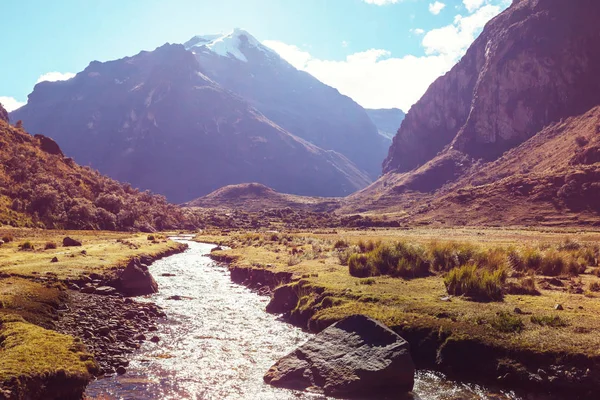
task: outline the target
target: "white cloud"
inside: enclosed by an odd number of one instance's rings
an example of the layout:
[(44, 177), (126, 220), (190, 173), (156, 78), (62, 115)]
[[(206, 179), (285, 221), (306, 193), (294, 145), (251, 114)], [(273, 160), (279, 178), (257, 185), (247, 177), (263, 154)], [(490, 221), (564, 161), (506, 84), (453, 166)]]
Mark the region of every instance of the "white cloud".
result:
[(36, 84), (44, 81), (48, 81), (50, 82), (67, 80), (72, 78), (77, 74), (69, 72), (64, 73), (58, 72), (48, 72), (48, 73), (41, 75), (38, 79), (36, 83)]
[(342, 47), (347, 48), (349, 46), (349, 42), (348, 42), (344, 40), (344, 41), (341, 42)]
[(309, 53), (295, 46), (271, 40), (262, 42), (277, 52), (285, 59), (297, 68), (308, 72), (323, 82), (338, 89), (342, 93), (352, 98), (364, 107), (371, 108), (381, 108), (398, 107), (407, 111), (414, 102), (420, 98), (432, 81), (452, 67), (453, 61), (442, 55), (417, 57), (411, 55), (401, 58), (393, 58), (389, 51), (381, 49), (371, 49), (349, 55), (342, 61), (325, 60), (312, 57)]
[[(349, 55), (343, 60), (327, 60), (314, 57), (307, 51), (296, 46), (273, 40), (263, 41), (265, 45), (273, 49), (292, 65), (311, 74), (321, 81), (337, 89), (342, 93), (352, 98), (365, 108), (384, 108), (397, 107), (407, 111), (425, 92), (431, 83), (454, 66), (487, 22), (507, 6), (510, 0), (497, 0), (494, 5), (486, 4), (468, 16), (457, 15), (452, 24), (427, 32), (423, 38), (422, 45), (426, 54), (422, 56), (407, 55), (402, 57), (393, 57), (388, 50), (375, 48)], [(412, 34), (424, 34), (423, 29), (411, 29)]]
[(439, 1), (435, 1), (437, 2), (431, 3), (429, 5), (429, 12), (433, 14), (434, 15), (438, 15), (446, 6), (447, 5)]
[(471, 13), (475, 11), (481, 7), (486, 3), (486, 0), (463, 0), (463, 3), (467, 10)]
[(466, 17), (459, 15), (455, 17), (453, 24), (429, 31), (424, 37), (422, 43), (425, 49), (426, 54), (431, 55), (442, 54), (457, 60), (462, 56), (488, 21), (498, 14), (501, 10), (501, 6), (489, 5), (485, 5), (472, 14)]
[(422, 35), (426, 32), (423, 29), (419, 28), (414, 28), (416, 29), (412, 29), (409, 31), (413, 34), (418, 35)]
[(5, 109), (9, 112), (13, 111), (25, 105), (26, 104), (25, 102), (21, 102), (16, 99), (12, 97), (10, 97), (0, 96), (0, 104), (2, 104)]
[(380, 6), (385, 5), (391, 4), (395, 4), (399, 2), (401, 0), (362, 0), (368, 4), (372, 4)]

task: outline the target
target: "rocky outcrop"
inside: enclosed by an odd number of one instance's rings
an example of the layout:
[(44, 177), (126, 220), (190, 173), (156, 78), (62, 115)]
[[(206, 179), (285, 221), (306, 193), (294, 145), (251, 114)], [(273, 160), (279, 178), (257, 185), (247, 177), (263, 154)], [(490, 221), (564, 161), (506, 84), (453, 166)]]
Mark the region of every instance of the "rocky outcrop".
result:
[(54, 155), (64, 156), (58, 144), (53, 140), (43, 135), (38, 134), (34, 136), (40, 144), (40, 148), (47, 153)]
[(209, 193), (225, 185), (257, 181), (283, 193), (328, 196), (343, 196), (367, 185), (372, 180), (342, 154), (318, 147), (294, 135), (266, 117), (244, 99), (224, 88), (207, 76), (193, 54), (180, 45), (165, 45), (151, 52), (142, 52), (132, 57), (103, 63), (95, 61), (69, 81), (38, 83), (29, 97), (27, 105), (15, 111), (10, 118), (21, 119), (29, 131), (51, 137), (59, 142), (65, 154), (116, 179), (127, 182), (136, 187), (165, 195), (171, 202), (181, 203)]
[(567, 117), (581, 114), (600, 102), (600, 80), (597, 72), (600, 67), (600, 52), (596, 51), (600, 34), (597, 28), (597, 21), (600, 16), (600, 3), (593, 0), (578, 0), (575, 4), (558, 0), (523, 0), (515, 2), (504, 12), (490, 22), (459, 63), (448, 73), (434, 82), (424, 96), (412, 107), (394, 140), (384, 164), (384, 172), (409, 171), (428, 162), (441, 151), (450, 149), (462, 152), (474, 159), (494, 160), (508, 150), (530, 138), (547, 125)]
[(271, 367), (264, 377), (265, 381), (274, 386), (303, 390), (308, 389), (321, 391), (327, 395), (342, 397), (357, 397), (362, 396), (379, 397), (411, 391), (413, 387), (415, 368), (411, 357), (408, 343), (398, 335), (377, 321), (361, 315), (353, 315), (336, 323), (312, 338), (306, 343)]
[(9, 121), (8, 113), (3, 107), (1, 103), (0, 104), (0, 120), (7, 122)]

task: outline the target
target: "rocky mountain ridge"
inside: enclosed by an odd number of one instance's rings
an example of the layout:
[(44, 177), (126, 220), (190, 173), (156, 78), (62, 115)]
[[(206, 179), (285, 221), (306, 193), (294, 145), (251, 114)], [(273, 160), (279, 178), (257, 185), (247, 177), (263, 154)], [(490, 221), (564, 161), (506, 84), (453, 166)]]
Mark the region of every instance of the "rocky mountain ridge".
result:
[(194, 53), (205, 75), (227, 89), (241, 96), (268, 118), (289, 132), (325, 150), (332, 150), (342, 154), (374, 180), (381, 174), (381, 165), (390, 143), (378, 134), (378, 130), (362, 107), (348, 97), (341, 94), (335, 89), (321, 82), (308, 73), (298, 70), (279, 56), (276, 52), (262, 44), (249, 33), (240, 29), (235, 29), (231, 34), (221, 35), (196, 36), (184, 44), (187, 49)]
[[(417, 219), (430, 222), (439, 221), (466, 223), (536, 223), (564, 213), (574, 216), (586, 214), (585, 220), (595, 219), (597, 212), (590, 202), (595, 165), (595, 148), (583, 142), (595, 143), (595, 128), (583, 130), (583, 120), (595, 125), (597, 116), (593, 108), (600, 104), (600, 82), (597, 71), (600, 66), (600, 53), (597, 48), (600, 32), (595, 21), (600, 17), (600, 3), (584, 0), (568, 3), (557, 0), (520, 0), (490, 21), (459, 63), (448, 73), (434, 82), (422, 98), (411, 108), (394, 139), (384, 166), (384, 176), (371, 186), (346, 199), (345, 211), (372, 210), (407, 213)], [(523, 195), (510, 206), (505, 203), (510, 194), (500, 189), (509, 179), (518, 187), (524, 185)], [(573, 201), (564, 202), (562, 187), (572, 181), (577, 188), (572, 192), (580, 194), (580, 207), (573, 208)], [(586, 166), (573, 164), (574, 159), (586, 160)], [(583, 173), (586, 178), (572, 180), (571, 175)], [(534, 187), (545, 196), (540, 197), (529, 191)], [(477, 179), (486, 170), (491, 178)], [(579, 136), (582, 146), (573, 144)], [(567, 118), (573, 118), (571, 123), (565, 124)], [(544, 160), (552, 160), (551, 166)]]
[(369, 184), (370, 178), (339, 153), (322, 149), (290, 133), (266, 117), (239, 96), (224, 88), (206, 75), (193, 54), (180, 45), (165, 45), (151, 52), (142, 52), (135, 56), (104, 63), (93, 62), (84, 70), (68, 81), (39, 83), (29, 97), (27, 105), (12, 113), (12, 118), (22, 120), (30, 132), (47, 134), (62, 143), (65, 154), (72, 156), (80, 163), (87, 164), (116, 179), (166, 195), (170, 201), (178, 203), (191, 200), (225, 185), (258, 181), (285, 193), (331, 196), (343, 196)]

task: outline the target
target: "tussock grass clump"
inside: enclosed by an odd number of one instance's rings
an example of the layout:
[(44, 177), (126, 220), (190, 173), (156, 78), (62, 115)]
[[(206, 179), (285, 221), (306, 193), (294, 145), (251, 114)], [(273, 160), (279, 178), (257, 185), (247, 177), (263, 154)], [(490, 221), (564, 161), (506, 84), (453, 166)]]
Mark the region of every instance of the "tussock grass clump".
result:
[(34, 245), (29, 241), (27, 241), (19, 245), (20, 250), (26, 251), (30, 251), (35, 249)]
[[(411, 278), (425, 276), (429, 273), (430, 263), (424, 249), (418, 246), (406, 244), (403, 241), (392, 245), (377, 243), (372, 250), (362, 253), (355, 253), (350, 255), (348, 259), (349, 271), (352, 276), (361, 277), (384, 275), (399, 277)], [(371, 248), (367, 244), (363, 248)]]
[(507, 284), (505, 289), (506, 293), (516, 295), (528, 295), (537, 296), (541, 294), (537, 288), (536, 282), (534, 276), (530, 276), (519, 280), (515, 282), (510, 282)]
[(349, 256), (348, 261), (349, 271), (350, 275), (356, 277), (363, 278), (376, 275), (376, 271), (371, 270), (368, 264), (368, 258), (365, 254), (354, 253)]
[(49, 241), (48, 243), (47, 241), (44, 247), (45, 250), (56, 249), (57, 249), (57, 244), (54, 242)]
[(14, 239), (13, 235), (9, 234), (6, 234), (2, 236), (2, 240), (4, 243), (8, 243), (14, 241)]
[(340, 239), (334, 243), (333, 248), (336, 250), (345, 249), (349, 247), (349, 243), (347, 241)]
[(465, 243), (447, 242), (434, 241), (428, 246), (431, 257), (432, 268), (436, 271), (449, 271), (452, 269), (468, 263), (476, 253), (476, 249), (473, 245)]
[(460, 296), (463, 295), (477, 301), (501, 301), (503, 298), (503, 288), (507, 278), (506, 270), (502, 269), (491, 271), (481, 268), (474, 264), (470, 264), (451, 270), (444, 279), (447, 290), (449, 294)]
[(557, 328), (560, 327), (565, 327), (569, 325), (567, 322), (563, 320), (557, 315), (553, 316), (543, 315), (545, 316), (531, 316), (531, 322), (538, 325), (543, 326), (548, 326)]
[(506, 312), (499, 312), (495, 318), (491, 322), (491, 326), (495, 329), (500, 332), (507, 333), (519, 333), (523, 331), (525, 326), (523, 322), (520, 317)]

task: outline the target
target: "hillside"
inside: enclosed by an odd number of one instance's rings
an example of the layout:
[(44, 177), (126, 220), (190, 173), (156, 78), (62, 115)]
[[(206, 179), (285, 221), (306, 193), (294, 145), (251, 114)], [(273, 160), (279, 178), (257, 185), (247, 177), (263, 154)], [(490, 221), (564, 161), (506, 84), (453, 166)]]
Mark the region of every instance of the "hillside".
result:
[(231, 34), (222, 35), (197, 36), (185, 43), (186, 48), (194, 53), (202, 68), (202, 72), (217, 83), (241, 96), (268, 118), (289, 132), (325, 150), (333, 150), (344, 155), (373, 179), (380, 177), (381, 165), (390, 143), (379, 135), (377, 129), (363, 108), (350, 98), (339, 93), (339, 91), (325, 84), (306, 72), (300, 71), (284, 60), (274, 51), (258, 42), (250, 33), (236, 28)]
[(141, 192), (127, 184), (122, 184), (110, 179), (87, 167), (81, 167), (70, 158), (64, 156), (59, 146), (51, 139), (42, 135), (31, 136), (22, 129), (10, 125), (4, 108), (0, 104), (0, 223), (5, 225), (35, 227), (82, 229), (129, 230), (134, 229), (142, 230), (183, 228), (189, 221), (178, 207), (168, 204), (163, 196), (152, 195), (147, 192)]
[(64, 153), (82, 164), (90, 165), (111, 177), (166, 196), (172, 202), (181, 203), (209, 193), (225, 185), (247, 182), (260, 182), (282, 192), (305, 195), (340, 196), (349, 194), (369, 183), (370, 179), (345, 157), (333, 151), (324, 150), (286, 131), (248, 104), (245, 100), (216, 83), (206, 75), (193, 54), (180, 45), (164, 45), (156, 50), (109, 62), (94, 62), (67, 82), (40, 82), (29, 96), (27, 105), (11, 113), (12, 120), (21, 119), (29, 131), (53, 137), (63, 145)]
[(248, 184), (231, 185), (219, 189), (207, 195), (184, 204), (183, 206), (190, 207), (195, 207), (220, 209), (230, 209), (241, 210), (249, 212), (255, 212), (267, 209), (274, 209), (293, 208), (299, 210), (304, 210), (318, 212), (325, 212), (335, 209), (338, 205), (340, 199), (332, 198), (322, 198), (301, 196), (279, 193), (268, 187), (257, 183), (250, 183)]
[(344, 212), (371, 211), (395, 214), (410, 221), (468, 224), (588, 224), (598, 220), (598, 210), (590, 199), (594, 191), (597, 112), (596, 106), (600, 104), (600, 81), (597, 72), (600, 67), (600, 54), (597, 50), (598, 31), (596, 22), (600, 15), (600, 4), (589, 0), (580, 0), (577, 7), (558, 0), (520, 0), (490, 22), (459, 63), (448, 73), (434, 82), (425, 94), (411, 109), (395, 137), (384, 165), (385, 175), (375, 183), (345, 200)]

